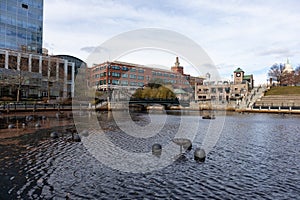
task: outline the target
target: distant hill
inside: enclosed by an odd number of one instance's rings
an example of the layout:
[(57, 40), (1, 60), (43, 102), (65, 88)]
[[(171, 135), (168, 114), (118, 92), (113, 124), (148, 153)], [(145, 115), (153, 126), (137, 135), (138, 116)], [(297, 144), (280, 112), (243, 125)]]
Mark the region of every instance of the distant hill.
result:
[(272, 95), (299, 95), (300, 98), (300, 86), (276, 86), (278, 87), (273, 87), (269, 90), (266, 92), (265, 96)]

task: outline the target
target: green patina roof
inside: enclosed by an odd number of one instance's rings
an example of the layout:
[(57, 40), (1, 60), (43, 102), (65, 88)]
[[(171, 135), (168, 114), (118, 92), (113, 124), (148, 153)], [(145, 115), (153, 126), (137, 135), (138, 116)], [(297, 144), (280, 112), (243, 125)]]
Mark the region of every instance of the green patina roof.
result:
[(187, 92), (181, 89), (174, 89), (174, 93), (177, 94), (186, 94)]
[(243, 79), (246, 80), (251, 79), (251, 76), (253, 75), (244, 75)]
[(241, 68), (237, 68), (234, 72), (236, 73), (239, 72), (244, 72)]

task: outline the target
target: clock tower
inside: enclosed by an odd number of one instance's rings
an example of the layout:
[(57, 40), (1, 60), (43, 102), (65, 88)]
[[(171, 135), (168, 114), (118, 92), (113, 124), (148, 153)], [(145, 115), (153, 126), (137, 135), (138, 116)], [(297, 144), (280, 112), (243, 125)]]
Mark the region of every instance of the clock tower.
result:
[(243, 81), (244, 76), (244, 72), (241, 68), (237, 68), (234, 72), (234, 84), (241, 84)]

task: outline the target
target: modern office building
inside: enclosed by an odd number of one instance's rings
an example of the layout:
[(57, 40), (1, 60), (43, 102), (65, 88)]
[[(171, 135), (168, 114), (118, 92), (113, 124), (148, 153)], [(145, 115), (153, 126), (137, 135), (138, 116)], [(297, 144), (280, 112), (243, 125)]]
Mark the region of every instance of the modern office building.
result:
[(43, 21), (43, 0), (0, 0), (0, 48), (24, 52), (41, 54), (42, 52)]
[(172, 85), (173, 88), (181, 88), (187, 90), (194, 87), (196, 82), (200, 84), (204, 79), (197, 77), (193, 77), (188, 74), (184, 74), (184, 68), (180, 65), (178, 57), (176, 59), (175, 65), (171, 67), (171, 70), (167, 70), (163, 69), (147, 67), (147, 66), (130, 63), (121, 62), (117, 61), (111, 62), (106, 62), (101, 64), (95, 65), (90, 69), (90, 86), (96, 87), (99, 90), (106, 90), (123, 87), (130, 88), (137, 88), (142, 87), (146, 85), (151, 81), (158, 82), (165, 85)]
[(68, 60), (68, 62), (75, 63), (75, 77), (78, 73), (78, 69), (82, 67), (85, 68), (87, 68), (87, 64), (82, 60), (76, 57), (69, 55), (56, 55), (52, 57), (55, 57), (63, 59)]
[(49, 56), (45, 56), (37, 54), (26, 53), (18, 51), (0, 49), (0, 98), (7, 98), (16, 99), (18, 87), (20, 86), (20, 95), (21, 99), (26, 99), (30, 98), (35, 99), (40, 99), (49, 97), (52, 99), (56, 99), (59, 97), (68, 98), (74, 96), (75, 66), (75, 63), (58, 57)]

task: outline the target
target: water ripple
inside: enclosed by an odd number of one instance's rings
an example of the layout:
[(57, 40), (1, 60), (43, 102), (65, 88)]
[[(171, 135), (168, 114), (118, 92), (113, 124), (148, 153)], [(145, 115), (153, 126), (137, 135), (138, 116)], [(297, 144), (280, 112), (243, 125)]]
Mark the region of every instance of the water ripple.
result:
[[(193, 149), (185, 154), (186, 158), (173, 163), (162, 170), (141, 174), (126, 173), (109, 168), (93, 158), (81, 143), (68, 142), (66, 139), (67, 135), (56, 140), (48, 139), (48, 133), (41, 134), (39, 140), (33, 140), (29, 137), (21, 137), (19, 144), (5, 144), (5, 140), (0, 140), (0, 174), (2, 178), (0, 196), (5, 199), (64, 199), (68, 197), (72, 199), (296, 199), (300, 197), (299, 156), (300, 126), (298, 122), (300, 117), (290, 117), (283, 120), (276, 115), (233, 115), (227, 116), (225, 127), (216, 147), (209, 154), (204, 164), (193, 161), (193, 152), (195, 148), (200, 146), (207, 126), (206, 121), (200, 121), (199, 133), (193, 142)], [(129, 145), (130, 136), (121, 136), (117, 128), (113, 126), (113, 121), (103, 121), (107, 129), (106, 134), (117, 144), (133, 151), (140, 152), (145, 152), (149, 151), (153, 142), (158, 140), (155, 137), (136, 141), (138, 146), (133, 147)], [(169, 123), (165, 125), (167, 131), (176, 131), (178, 126), (176, 125), (177, 117), (172, 116), (168, 119)], [(138, 123), (148, 123), (147, 116), (137, 115), (134, 120), (142, 119)], [(172, 132), (163, 142), (163, 135), (156, 136), (162, 143), (167, 142), (171, 138)]]

